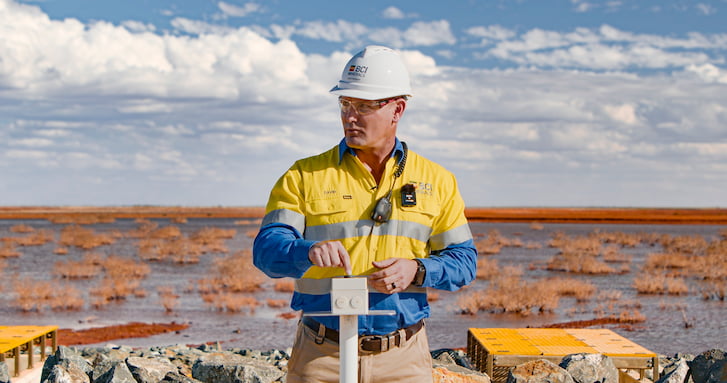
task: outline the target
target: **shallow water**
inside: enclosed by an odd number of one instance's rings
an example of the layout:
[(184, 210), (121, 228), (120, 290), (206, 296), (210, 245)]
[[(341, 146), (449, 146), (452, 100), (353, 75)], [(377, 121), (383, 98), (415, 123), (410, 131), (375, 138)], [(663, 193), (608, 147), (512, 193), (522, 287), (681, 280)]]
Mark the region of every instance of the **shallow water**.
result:
[[(186, 235), (207, 227), (237, 230), (235, 237), (225, 242), (230, 251), (226, 254), (206, 254), (197, 264), (179, 265), (166, 261), (149, 263), (152, 271), (142, 282), (141, 286), (147, 293), (146, 297), (132, 297), (96, 310), (87, 303), (83, 311), (58, 312), (47, 309), (40, 312), (25, 313), (13, 307), (14, 292), (9, 283), (4, 283), (0, 295), (0, 314), (3, 324), (54, 324), (64, 328), (76, 329), (137, 321), (146, 322), (181, 322), (190, 324), (189, 328), (177, 334), (165, 334), (143, 339), (126, 339), (115, 342), (132, 346), (144, 346), (174, 344), (199, 344), (216, 340), (224, 347), (238, 347), (264, 349), (290, 347), (296, 324), (296, 319), (281, 319), (278, 314), (290, 312), (289, 308), (275, 309), (260, 305), (253, 313), (234, 313), (218, 312), (205, 305), (198, 293), (189, 289), (199, 279), (206, 277), (213, 260), (252, 246), (252, 240), (246, 233), (257, 228), (256, 224), (240, 224), (231, 219), (191, 219), (185, 224), (170, 223), (166, 220), (152, 220), (161, 226), (175, 225)], [(608, 325), (604, 326), (657, 353), (669, 355), (679, 352), (698, 353), (714, 348), (727, 349), (727, 302), (701, 299), (696, 281), (689, 281), (691, 291), (687, 296), (639, 295), (631, 285), (648, 254), (661, 251), (658, 246), (642, 245), (620, 251), (631, 256), (628, 273), (599, 276), (587, 276), (547, 271), (541, 266), (559, 250), (546, 246), (554, 233), (561, 232), (569, 236), (587, 235), (594, 232), (655, 233), (672, 235), (700, 235), (709, 240), (716, 239), (726, 226), (690, 225), (607, 225), (585, 224), (544, 224), (540, 231), (524, 223), (485, 223), (473, 222), (470, 227), (477, 236), (496, 229), (502, 236), (542, 245), (539, 249), (506, 247), (498, 254), (490, 256), (497, 260), (500, 267), (510, 265), (522, 267), (524, 281), (553, 276), (584, 279), (596, 286), (598, 291), (617, 290), (621, 292), (620, 302), (628, 302), (647, 318), (644, 322), (628, 325)], [(488, 282), (479, 280), (461, 292), (438, 292), (439, 299), (432, 303), (432, 315), (427, 325), (431, 349), (465, 347), (468, 328), (507, 327), (535, 327), (556, 323), (597, 318), (598, 301), (594, 298), (581, 305), (572, 298), (561, 298), (559, 306), (552, 312), (543, 314), (533, 312), (527, 316), (497, 313), (460, 314), (455, 302), (461, 295), (486, 287)], [(57, 241), (40, 246), (18, 247), (21, 257), (4, 259), (3, 280), (10, 281), (14, 276), (53, 281), (60, 285), (68, 283), (83, 291), (89, 303), (88, 291), (98, 283), (97, 279), (86, 281), (59, 281), (52, 276), (53, 264), (58, 261), (80, 260), (86, 252), (72, 247), (67, 255), (56, 255)], [(0, 238), (26, 235), (9, 232), (11, 227), (22, 224), (38, 229), (48, 229), (54, 231), (57, 240), (63, 225), (52, 224), (44, 220), (0, 220)], [(136, 238), (120, 238), (113, 244), (90, 250), (103, 255), (115, 255), (137, 259)], [(172, 286), (180, 296), (178, 305), (173, 312), (167, 314), (160, 304), (157, 292), (158, 286)], [(84, 225), (98, 233), (108, 231), (128, 232), (137, 228), (138, 224), (132, 220), (119, 220), (106, 224)], [(269, 299), (288, 299), (290, 294), (273, 291), (273, 280), (268, 280), (255, 298), (263, 302)]]

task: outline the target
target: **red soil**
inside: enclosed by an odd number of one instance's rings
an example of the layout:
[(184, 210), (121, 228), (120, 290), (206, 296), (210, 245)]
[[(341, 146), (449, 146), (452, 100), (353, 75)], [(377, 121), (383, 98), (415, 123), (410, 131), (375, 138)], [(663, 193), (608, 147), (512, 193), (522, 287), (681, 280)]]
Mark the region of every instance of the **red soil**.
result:
[(189, 324), (181, 324), (173, 322), (169, 323), (155, 323), (149, 324), (137, 322), (133, 322), (127, 324), (85, 329), (81, 330), (63, 329), (58, 329), (58, 344), (67, 346), (93, 344), (106, 342), (117, 339), (136, 338), (141, 338), (173, 331), (178, 332), (189, 327)]
[[(601, 223), (666, 224), (727, 224), (727, 209), (715, 208), (573, 208), (501, 207), (471, 207), (464, 212), (470, 221), (502, 222)], [(0, 219), (29, 219), (70, 220), (95, 219), (101, 221), (111, 221), (115, 218), (260, 218), (264, 215), (264, 207), (173, 207), (149, 206), (105, 207), (56, 207), (50, 206), (0, 207)]]

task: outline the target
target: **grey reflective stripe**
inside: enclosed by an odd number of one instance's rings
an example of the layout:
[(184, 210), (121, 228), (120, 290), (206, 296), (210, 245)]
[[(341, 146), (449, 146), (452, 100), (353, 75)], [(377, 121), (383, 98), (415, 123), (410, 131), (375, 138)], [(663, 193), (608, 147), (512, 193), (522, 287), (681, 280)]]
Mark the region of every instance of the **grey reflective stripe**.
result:
[(374, 226), (372, 231), (373, 220), (362, 220), (360, 221), (351, 221), (324, 225), (308, 226), (304, 235), (306, 239), (320, 241), (325, 240), (351, 238), (372, 235), (380, 236), (384, 235), (401, 236), (418, 240), (422, 242), (427, 242), (431, 233), (431, 227), (414, 222), (397, 220), (392, 220), (384, 224)]
[(432, 250), (441, 250), (450, 245), (464, 242), (473, 238), (468, 223), (455, 228), (436, 235), (431, 237), (430, 244)]
[(303, 233), (305, 229), (305, 219), (304, 215), (295, 212), (287, 209), (279, 209), (270, 212), (265, 215), (262, 222), (262, 226), (273, 223), (282, 223), (290, 226)]
[(371, 223), (374, 221), (346, 221), (348, 222), (343, 222), (325, 225), (307, 226), (304, 235), (305, 239), (309, 240), (320, 241), (335, 239), (351, 238), (368, 235), (371, 231)]
[[(304, 278), (295, 280), (295, 291), (299, 293), (315, 295), (320, 295), (329, 294), (331, 291), (331, 278), (317, 279)], [(411, 285), (402, 292), (408, 293), (426, 293), (426, 288)]]

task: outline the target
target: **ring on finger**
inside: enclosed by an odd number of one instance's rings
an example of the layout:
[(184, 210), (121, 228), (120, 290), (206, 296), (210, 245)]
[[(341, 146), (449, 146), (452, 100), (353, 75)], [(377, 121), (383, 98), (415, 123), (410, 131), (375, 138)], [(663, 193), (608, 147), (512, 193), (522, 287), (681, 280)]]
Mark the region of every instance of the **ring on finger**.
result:
[(396, 286), (394, 282), (392, 282), (391, 286), (392, 284), (392, 290), (397, 288), (396, 287)]

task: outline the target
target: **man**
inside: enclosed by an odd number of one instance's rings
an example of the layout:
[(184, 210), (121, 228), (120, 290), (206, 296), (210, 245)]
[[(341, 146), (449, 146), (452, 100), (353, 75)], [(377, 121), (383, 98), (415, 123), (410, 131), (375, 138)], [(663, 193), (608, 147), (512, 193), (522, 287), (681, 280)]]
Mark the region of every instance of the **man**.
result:
[[(254, 264), (269, 276), (297, 278), (291, 308), (308, 312), (330, 312), (330, 279), (346, 275), (368, 276), (370, 310), (395, 310), (396, 316), (359, 316), (359, 377), (361, 382), (432, 382), (432, 364), (423, 320), (430, 315), (425, 287), (455, 290), (471, 282), (475, 276), (477, 254), (464, 213), (464, 204), (453, 175), (442, 167), (408, 150), (406, 144), (397, 139), (396, 132), (411, 93), (408, 72), (397, 52), (385, 47), (369, 46), (354, 56), (345, 66), (339, 83), (330, 92), (339, 96), (344, 139), (336, 146), (324, 153), (297, 161), (278, 181), (272, 190), (260, 231), (253, 244)], [(290, 361), (287, 382), (338, 382), (338, 317), (305, 317), (299, 325)]]

